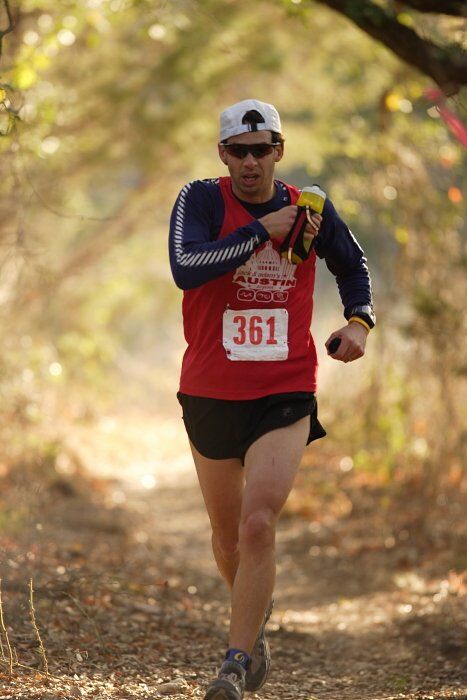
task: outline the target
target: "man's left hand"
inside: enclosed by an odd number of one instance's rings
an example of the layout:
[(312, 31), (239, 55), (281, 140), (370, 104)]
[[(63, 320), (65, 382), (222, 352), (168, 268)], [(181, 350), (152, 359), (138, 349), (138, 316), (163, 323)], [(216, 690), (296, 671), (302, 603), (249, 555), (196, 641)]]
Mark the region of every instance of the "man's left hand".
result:
[(368, 332), (364, 326), (357, 322), (353, 321), (347, 325), (331, 334), (325, 344), (327, 348), (334, 337), (338, 337), (342, 340), (336, 352), (330, 355), (334, 359), (342, 361), (346, 363), (356, 360), (364, 355)]
[(311, 239), (311, 240), (315, 238), (319, 231), (320, 225), (322, 221), (322, 216), (316, 212), (311, 215), (311, 223), (309, 218), (304, 231), (304, 239)]

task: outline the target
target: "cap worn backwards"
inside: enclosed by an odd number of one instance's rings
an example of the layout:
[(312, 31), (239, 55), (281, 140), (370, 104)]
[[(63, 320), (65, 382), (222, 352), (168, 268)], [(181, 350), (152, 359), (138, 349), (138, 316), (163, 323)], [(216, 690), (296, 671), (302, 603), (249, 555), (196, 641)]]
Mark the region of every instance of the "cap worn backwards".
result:
[(268, 130), (281, 133), (281, 124), (279, 114), (273, 105), (253, 99), (246, 99), (229, 107), (220, 114), (220, 141), (223, 141), (232, 136), (252, 131)]

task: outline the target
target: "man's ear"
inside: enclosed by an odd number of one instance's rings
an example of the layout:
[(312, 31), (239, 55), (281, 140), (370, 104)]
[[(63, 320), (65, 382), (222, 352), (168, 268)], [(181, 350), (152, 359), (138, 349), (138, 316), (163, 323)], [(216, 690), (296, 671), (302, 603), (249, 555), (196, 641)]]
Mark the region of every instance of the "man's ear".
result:
[(221, 144), (218, 144), (218, 153), (221, 160), (225, 165), (227, 165), (226, 150)]
[(280, 144), (282, 145), (276, 147), (274, 150), (274, 158), (275, 162), (277, 162), (281, 160), (284, 154), (284, 144)]

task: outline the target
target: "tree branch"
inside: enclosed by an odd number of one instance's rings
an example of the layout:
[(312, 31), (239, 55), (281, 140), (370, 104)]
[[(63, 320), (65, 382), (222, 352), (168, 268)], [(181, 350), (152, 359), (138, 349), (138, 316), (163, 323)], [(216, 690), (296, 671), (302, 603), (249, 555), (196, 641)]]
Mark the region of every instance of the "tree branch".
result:
[[(384, 45), (392, 52), (407, 63), (433, 79), (448, 96), (457, 93), (462, 85), (467, 85), (467, 56), (460, 51), (456, 54), (449, 48), (439, 46), (428, 40), (424, 40), (412, 29), (400, 23), (381, 8), (370, 0), (316, 0), (347, 17), (366, 33)], [(446, 2), (447, 7), (453, 3)]]
[(401, 0), (402, 4), (410, 7), (420, 12), (443, 14), (463, 17), (467, 17), (467, 7), (464, 0)]
[(3, 2), (6, 12), (8, 20), (8, 24), (6, 29), (0, 29), (0, 57), (2, 54), (2, 43), (3, 37), (14, 29), (15, 25), (9, 4), (9, 0), (3, 0)]

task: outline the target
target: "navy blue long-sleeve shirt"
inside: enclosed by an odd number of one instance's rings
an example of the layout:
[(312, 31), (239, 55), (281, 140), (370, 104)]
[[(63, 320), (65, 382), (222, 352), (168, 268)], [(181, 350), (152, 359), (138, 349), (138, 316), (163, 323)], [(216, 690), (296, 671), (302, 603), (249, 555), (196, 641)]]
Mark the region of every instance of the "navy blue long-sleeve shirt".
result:
[[(274, 197), (266, 203), (254, 204), (242, 201), (242, 206), (255, 218), (248, 225), (237, 229), (220, 240), (218, 238), (224, 218), (224, 203), (217, 178), (192, 181), (181, 190), (173, 209), (170, 223), (169, 254), (172, 273), (177, 286), (185, 290), (195, 288), (244, 264), (258, 247), (269, 240), (269, 234), (258, 219), (291, 203), (288, 191), (282, 182), (275, 180), (276, 192)], [(344, 309), (344, 315), (348, 317), (352, 308), (358, 305), (372, 305), (371, 280), (363, 251), (348, 227), (338, 214), (331, 202), (327, 197), (319, 232), (312, 243), (317, 256), (325, 260), (327, 267), (335, 277)]]

